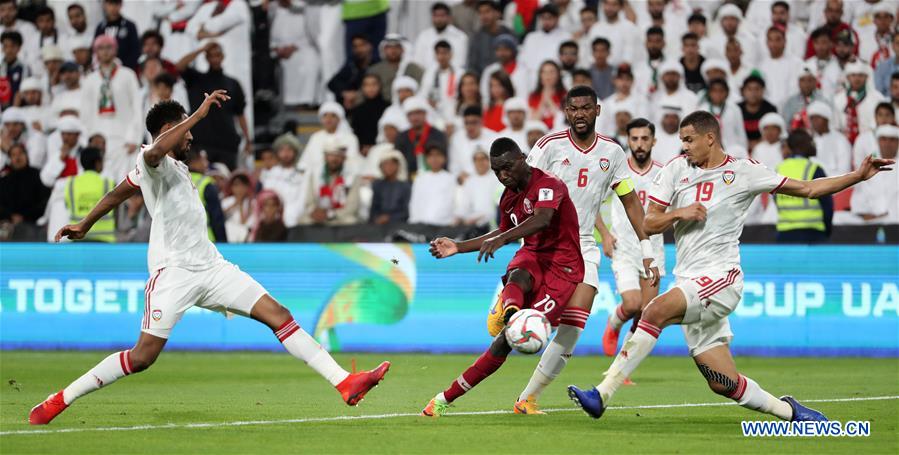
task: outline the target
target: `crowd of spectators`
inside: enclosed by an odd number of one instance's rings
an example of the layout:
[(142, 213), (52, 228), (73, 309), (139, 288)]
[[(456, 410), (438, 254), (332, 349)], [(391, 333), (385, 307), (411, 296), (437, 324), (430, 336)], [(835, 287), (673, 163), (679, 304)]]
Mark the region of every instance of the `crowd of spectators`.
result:
[[(437, 226), (463, 225), (486, 229), (494, 224), (501, 187), (491, 172), (487, 152), (495, 137), (511, 137), (527, 152), (543, 134), (567, 127), (561, 104), (568, 88), (580, 84), (594, 87), (602, 107), (596, 130), (627, 147), (625, 126), (632, 118), (646, 117), (658, 126), (653, 158), (664, 163), (680, 153), (679, 120), (696, 109), (709, 110), (721, 120), (723, 146), (729, 155), (757, 160), (774, 169), (784, 158), (782, 143), (788, 132), (802, 127), (813, 135), (819, 164), (826, 176), (852, 171), (868, 154), (895, 158), (899, 142), (895, 111), (899, 106), (899, 39), (896, 0), (794, 0), (782, 1), (658, 0), (457, 0), (444, 2), (408, 0), (0, 0), (0, 106), (3, 110), (0, 143), (0, 223), (45, 225), (49, 238), (67, 220), (64, 181), (82, 172), (81, 150), (100, 150), (103, 176), (120, 182), (132, 166), (140, 146), (150, 140), (142, 121), (150, 106), (161, 100), (177, 100), (191, 111), (212, 89), (226, 88), (232, 99), (194, 128), (192, 172), (212, 178), (217, 196), (204, 199), (217, 242), (282, 241), (293, 226), (416, 223)], [(835, 223), (899, 223), (896, 173), (886, 173), (834, 198)], [(280, 112), (317, 112), (317, 130), (304, 142), (292, 122), (278, 135), (257, 135), (271, 118), (253, 115), (258, 101), (274, 93)], [(150, 219), (138, 194), (116, 212), (119, 240), (145, 240)], [(747, 223), (770, 224), (776, 221), (775, 205), (761, 197)]]

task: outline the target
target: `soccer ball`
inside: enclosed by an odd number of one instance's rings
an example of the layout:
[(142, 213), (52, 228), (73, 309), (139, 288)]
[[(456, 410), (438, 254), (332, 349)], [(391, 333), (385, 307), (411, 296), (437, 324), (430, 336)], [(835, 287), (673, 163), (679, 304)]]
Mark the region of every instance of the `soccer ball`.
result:
[(551, 326), (543, 313), (533, 309), (524, 309), (515, 313), (510, 319), (507, 326), (505, 334), (506, 339), (510, 346), (521, 353), (528, 354), (533, 354), (538, 352), (545, 346), (551, 333)]

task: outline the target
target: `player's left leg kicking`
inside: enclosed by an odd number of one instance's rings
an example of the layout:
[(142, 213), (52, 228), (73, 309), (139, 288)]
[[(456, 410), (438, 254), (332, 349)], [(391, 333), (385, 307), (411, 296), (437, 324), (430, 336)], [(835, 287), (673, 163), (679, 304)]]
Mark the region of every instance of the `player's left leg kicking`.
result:
[(171, 267), (156, 271), (148, 281), (145, 293), (145, 309), (140, 336), (134, 348), (111, 354), (86, 373), (66, 387), (32, 409), (29, 418), (31, 425), (47, 424), (79, 398), (128, 375), (143, 371), (151, 366), (162, 351), (172, 329), (187, 309), (194, 305), (217, 311), (230, 312), (253, 318), (271, 328), (285, 348), (290, 354), (306, 363), (334, 386), (348, 405), (355, 405), (382, 379), (389, 367), (389, 362), (384, 362), (375, 370), (351, 374), (341, 368), (323, 348), (296, 323), (289, 311), (272, 298), (255, 280), (232, 264), (224, 262), (207, 271), (197, 272)]
[(820, 412), (805, 407), (788, 395), (778, 399), (763, 389), (754, 381), (738, 372), (728, 346), (732, 336), (727, 318), (739, 302), (742, 292), (742, 274), (737, 268), (724, 275), (679, 281), (674, 288), (658, 297), (644, 308), (636, 332), (622, 347), (602, 382), (594, 388), (583, 390), (569, 385), (569, 396), (589, 415), (595, 418), (601, 417), (616, 391), (653, 349), (662, 329), (673, 324), (681, 324), (692, 356), (713, 392), (732, 399), (744, 407), (786, 420), (827, 420)]

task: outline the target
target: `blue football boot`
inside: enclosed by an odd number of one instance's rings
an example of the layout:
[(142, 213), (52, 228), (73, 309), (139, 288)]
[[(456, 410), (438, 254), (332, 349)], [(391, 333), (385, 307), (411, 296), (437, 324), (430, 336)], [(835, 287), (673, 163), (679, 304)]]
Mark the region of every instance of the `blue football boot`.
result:
[(571, 400), (585, 411), (590, 416), (596, 419), (600, 418), (606, 410), (599, 392), (594, 388), (590, 388), (586, 390), (582, 390), (575, 386), (571, 385), (568, 388), (568, 394)]
[(780, 400), (787, 402), (791, 406), (793, 413), (791, 420), (795, 422), (802, 421), (829, 421), (821, 412), (804, 406), (791, 396), (787, 395), (780, 398)]

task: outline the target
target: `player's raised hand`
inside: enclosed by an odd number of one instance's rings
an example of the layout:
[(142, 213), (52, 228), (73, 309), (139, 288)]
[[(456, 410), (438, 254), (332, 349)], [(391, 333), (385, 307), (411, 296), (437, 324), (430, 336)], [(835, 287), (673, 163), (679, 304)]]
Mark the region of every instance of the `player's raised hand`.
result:
[(445, 237), (441, 237), (431, 241), (429, 250), (433, 257), (440, 259), (452, 256), (458, 253), (458, 247), (454, 241)]
[(501, 236), (496, 236), (488, 239), (484, 240), (479, 251), (477, 259), (479, 263), (483, 257), (485, 263), (490, 261), (489, 259), (493, 258), (494, 253), (505, 244)]
[(688, 221), (705, 221), (707, 217), (707, 210), (702, 204), (698, 202), (694, 202), (694, 203), (686, 207), (680, 209), (680, 219)]
[(208, 114), (213, 104), (214, 105), (221, 108), (223, 102), (230, 100), (230, 96), (227, 95), (227, 91), (219, 89), (214, 91), (211, 93), (204, 93), (205, 98), (201, 106), (194, 112), (204, 119)]
[(602, 240), (602, 247), (604, 255), (609, 258), (612, 258), (615, 247), (617, 243), (617, 238), (609, 232), (607, 235), (603, 235)]
[(71, 240), (79, 240), (84, 238), (88, 231), (86, 228), (79, 223), (79, 224), (63, 226), (56, 234), (54, 238), (55, 242), (59, 243), (62, 238), (67, 238)]
[(881, 171), (891, 171), (892, 167), (885, 167), (895, 164), (896, 161), (891, 159), (886, 159), (874, 158), (871, 154), (865, 158), (860, 166), (856, 171), (861, 179), (862, 180), (868, 180)]

